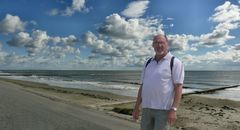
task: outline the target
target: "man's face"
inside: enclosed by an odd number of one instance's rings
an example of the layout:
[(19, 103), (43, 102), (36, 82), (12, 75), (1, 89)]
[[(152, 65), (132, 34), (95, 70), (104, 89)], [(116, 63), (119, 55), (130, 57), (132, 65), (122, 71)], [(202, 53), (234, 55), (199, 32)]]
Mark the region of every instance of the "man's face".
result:
[(159, 55), (163, 55), (167, 53), (168, 47), (168, 43), (166, 39), (163, 35), (158, 35), (154, 37), (152, 45), (154, 49), (156, 54)]

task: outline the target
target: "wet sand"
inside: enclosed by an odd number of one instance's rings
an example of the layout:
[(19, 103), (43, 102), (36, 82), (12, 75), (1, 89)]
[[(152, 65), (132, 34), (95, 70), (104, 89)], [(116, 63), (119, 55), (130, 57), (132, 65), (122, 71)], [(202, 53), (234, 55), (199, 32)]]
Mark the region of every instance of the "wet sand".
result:
[[(116, 120), (121, 122), (124, 121), (124, 130), (128, 130), (139, 129), (139, 122), (135, 123), (132, 120), (130, 115), (122, 114), (115, 112), (116, 110), (121, 113), (125, 113), (130, 114), (134, 105), (135, 99), (136, 98), (116, 95), (109, 93), (93, 91), (74, 89), (61, 88), (56, 86), (49, 86), (45, 84), (41, 84), (37, 83), (21, 81), (14, 80), (0, 79), (2, 83), (3, 82), (10, 82), (18, 85), (21, 90), (46, 99), (50, 100), (55, 103), (62, 103), (68, 106), (72, 106), (76, 107), (81, 110), (87, 110), (91, 112), (82, 112), (86, 115), (92, 112), (105, 115), (107, 112), (107, 119), (112, 120), (110, 119)], [(235, 130), (240, 130), (240, 102), (236, 101), (217, 99), (202, 96), (201, 94), (184, 95), (177, 114), (178, 118), (175, 124), (171, 128), (171, 130)], [(97, 118), (93, 117), (97, 120), (91, 124), (92, 122), (88, 117), (84, 121), (89, 123), (87, 130), (93, 130), (96, 124), (104, 124), (99, 117)], [(122, 130), (119, 126), (108, 128), (111, 129)], [(102, 129), (107, 129), (105, 125)], [(66, 113), (72, 113), (70, 110)], [(114, 125), (114, 123), (107, 123)], [(80, 114), (75, 116), (81, 116)], [(5, 123), (8, 118), (5, 119)]]

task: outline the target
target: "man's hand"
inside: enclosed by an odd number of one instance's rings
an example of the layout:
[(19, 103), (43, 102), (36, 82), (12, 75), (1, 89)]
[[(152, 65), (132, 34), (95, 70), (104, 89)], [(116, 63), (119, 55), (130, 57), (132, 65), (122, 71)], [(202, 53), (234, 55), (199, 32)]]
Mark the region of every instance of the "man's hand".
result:
[(169, 110), (168, 115), (168, 121), (169, 125), (171, 125), (175, 122), (177, 118), (176, 113), (177, 112), (173, 110)]
[(134, 108), (132, 114), (133, 119), (135, 122), (139, 119), (139, 115), (140, 111), (139, 108)]

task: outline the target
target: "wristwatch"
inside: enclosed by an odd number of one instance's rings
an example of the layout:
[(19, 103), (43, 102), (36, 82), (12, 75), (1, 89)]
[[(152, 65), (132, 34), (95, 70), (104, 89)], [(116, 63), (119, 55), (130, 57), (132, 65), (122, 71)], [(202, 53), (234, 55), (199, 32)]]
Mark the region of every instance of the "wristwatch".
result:
[(177, 108), (175, 107), (173, 107), (170, 109), (176, 112), (177, 110)]

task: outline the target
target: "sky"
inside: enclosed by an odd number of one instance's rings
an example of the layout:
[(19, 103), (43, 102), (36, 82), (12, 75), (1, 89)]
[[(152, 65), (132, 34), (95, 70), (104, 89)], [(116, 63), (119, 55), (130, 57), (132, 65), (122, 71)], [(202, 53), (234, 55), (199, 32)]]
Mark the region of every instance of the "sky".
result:
[(154, 56), (154, 51), (151, 45), (153, 36), (157, 34), (164, 34), (168, 36), (169, 42), (169, 51), (184, 63), (185, 70), (240, 70), (240, 0), (156, 0), (53, 0), (0, 0), (0, 70), (9, 69), (16, 69), (71, 70), (140, 70), (149, 57)]

